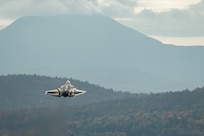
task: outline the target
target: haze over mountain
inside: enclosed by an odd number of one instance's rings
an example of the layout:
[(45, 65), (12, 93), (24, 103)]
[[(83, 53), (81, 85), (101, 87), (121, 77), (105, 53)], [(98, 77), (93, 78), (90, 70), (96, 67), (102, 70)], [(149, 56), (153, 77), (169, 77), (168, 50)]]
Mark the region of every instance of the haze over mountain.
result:
[(77, 15), (73, 16), (38, 16), (24, 17), (17, 20), (8, 27), (0, 31), (0, 61), (1, 67), (0, 74), (36, 74), (52, 76), (71, 77), (103, 86), (107, 88), (136, 92), (162, 91), (190, 89), (204, 85), (204, 47), (180, 47), (172, 45), (167, 45), (146, 36), (134, 30), (122, 25), (107, 17), (98, 15), (82, 16)]

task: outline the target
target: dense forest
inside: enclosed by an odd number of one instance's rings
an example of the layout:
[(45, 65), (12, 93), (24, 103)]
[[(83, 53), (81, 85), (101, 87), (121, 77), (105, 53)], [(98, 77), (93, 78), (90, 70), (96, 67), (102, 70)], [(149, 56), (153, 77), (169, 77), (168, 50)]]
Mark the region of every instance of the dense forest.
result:
[[(37, 135), (42, 136), (46, 135), (53, 136), (134, 136), (204, 136), (204, 88), (197, 88), (191, 91), (187, 89), (182, 91), (161, 93), (139, 94), (133, 94), (125, 92), (118, 92), (111, 89), (106, 89), (102, 87), (85, 82), (77, 81), (79, 80), (70, 79), (75, 86), (87, 91), (87, 94), (74, 98), (57, 98), (49, 96), (45, 98), (41, 95), (45, 89), (49, 89), (62, 84), (68, 79), (64, 78), (54, 78), (42, 76), (14, 75), (0, 77), (1, 92), (0, 129), (0, 135), (15, 136), (20, 136), (24, 135), (31, 136)], [(36, 101), (40, 100), (41, 105), (36, 103)], [(35, 97), (41, 97), (39, 99)]]

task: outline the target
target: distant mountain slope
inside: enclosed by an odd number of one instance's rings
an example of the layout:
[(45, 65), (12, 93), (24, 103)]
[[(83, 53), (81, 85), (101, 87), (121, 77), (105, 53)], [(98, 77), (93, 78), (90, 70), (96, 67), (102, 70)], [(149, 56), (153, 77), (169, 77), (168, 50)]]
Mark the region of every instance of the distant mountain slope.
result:
[(97, 84), (108, 88), (112, 88), (118, 90), (124, 90), (136, 92), (147, 91), (158, 91), (181, 90), (188, 88), (194, 88), (198, 86), (203, 86), (204, 82), (204, 47), (178, 47), (171, 45), (165, 45), (158, 41), (148, 37), (136, 31), (124, 26), (109, 18), (104, 16), (95, 15), (87, 16), (79, 16), (74, 16), (24, 17), (19, 19), (5, 29), (0, 32), (0, 61), (1, 67), (0, 74), (36, 74), (52, 76), (71, 77)]
[(47, 108), (54, 107), (52, 108), (61, 107), (79, 105), (84, 105), (92, 103), (118, 99), (125, 98), (129, 98), (134, 96), (133, 94), (118, 92), (116, 92), (111, 89), (106, 89), (102, 87), (85, 82), (79, 81), (80, 80), (69, 79), (74, 86), (80, 89), (86, 90), (87, 92), (86, 94), (76, 97), (67, 98), (61, 97), (63, 98), (54, 97), (50, 95), (43, 95), (46, 90), (58, 88), (59, 87), (65, 83), (67, 79), (65, 78), (53, 78), (45, 76), (29, 75), (10, 75), (8, 76), (0, 76), (0, 101), (1, 99), (0, 107), (0, 111), (9, 110), (25, 109), (42, 108)]

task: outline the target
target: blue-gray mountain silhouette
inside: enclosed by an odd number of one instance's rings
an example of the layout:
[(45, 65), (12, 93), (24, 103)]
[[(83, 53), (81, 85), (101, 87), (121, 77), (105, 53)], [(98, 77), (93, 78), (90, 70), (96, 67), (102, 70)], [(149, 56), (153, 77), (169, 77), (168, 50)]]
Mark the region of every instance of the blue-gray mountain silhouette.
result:
[(148, 91), (164, 91), (189, 89), (204, 85), (204, 47), (199, 46), (193, 47), (180, 47), (172, 45), (166, 45), (154, 39), (150, 38), (107, 17), (98, 15), (82, 16), (76, 15), (74, 16), (38, 16), (24, 17), (17, 20), (6, 28), (0, 31), (0, 63), (1, 65), (0, 74), (36, 74), (52, 76), (71, 77), (103, 86), (107, 88), (112, 88), (118, 90), (132, 91), (137, 92)]

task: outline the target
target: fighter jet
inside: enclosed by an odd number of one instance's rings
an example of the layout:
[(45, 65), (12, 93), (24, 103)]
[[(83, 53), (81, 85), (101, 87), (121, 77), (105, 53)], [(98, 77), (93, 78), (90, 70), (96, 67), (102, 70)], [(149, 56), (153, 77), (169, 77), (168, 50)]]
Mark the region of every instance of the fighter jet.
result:
[(68, 79), (65, 84), (58, 88), (57, 89), (45, 91), (45, 95), (49, 93), (53, 94), (52, 95), (52, 96), (61, 97), (61, 96), (68, 97), (72, 97), (80, 95), (86, 93), (86, 91), (82, 90), (80, 90), (74, 87)]

